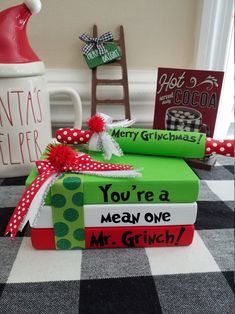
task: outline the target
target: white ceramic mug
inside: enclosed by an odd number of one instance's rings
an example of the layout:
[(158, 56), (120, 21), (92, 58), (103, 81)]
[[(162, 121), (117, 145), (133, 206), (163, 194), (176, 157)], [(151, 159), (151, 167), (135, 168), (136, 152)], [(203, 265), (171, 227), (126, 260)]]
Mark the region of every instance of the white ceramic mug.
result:
[(28, 175), (32, 167), (38, 159), (52, 138), (49, 94), (56, 94), (60, 93), (67, 94), (71, 97), (74, 105), (75, 116), (74, 127), (81, 128), (82, 120), (82, 110), (80, 96), (74, 89), (68, 88), (55, 88), (48, 91), (45, 75), (45, 70), (43, 62), (31, 62), (33, 63), (15, 64), (0, 64), (0, 177), (2, 178)]

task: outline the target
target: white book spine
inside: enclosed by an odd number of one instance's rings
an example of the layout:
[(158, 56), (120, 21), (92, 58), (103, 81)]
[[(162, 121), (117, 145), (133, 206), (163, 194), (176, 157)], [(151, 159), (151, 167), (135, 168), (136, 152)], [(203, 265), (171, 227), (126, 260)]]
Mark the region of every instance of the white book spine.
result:
[(144, 226), (157, 225), (161, 226), (166, 225), (183, 225), (192, 224), (195, 222), (197, 213), (197, 203), (190, 203), (178, 204), (132, 204), (118, 205), (114, 204), (108, 205), (86, 205), (84, 210), (85, 222), (85, 227), (101, 227)]
[[(101, 204), (97, 205), (84, 205), (84, 213), (85, 227), (112, 227), (135, 226), (153, 226), (176, 225), (190, 225), (195, 223), (197, 214), (197, 202), (192, 203), (154, 204), (121, 204), (117, 205), (115, 204), (105, 205)], [(44, 206), (40, 213), (40, 215), (32, 227), (37, 228), (53, 228), (52, 213), (52, 208), (49, 206)]]

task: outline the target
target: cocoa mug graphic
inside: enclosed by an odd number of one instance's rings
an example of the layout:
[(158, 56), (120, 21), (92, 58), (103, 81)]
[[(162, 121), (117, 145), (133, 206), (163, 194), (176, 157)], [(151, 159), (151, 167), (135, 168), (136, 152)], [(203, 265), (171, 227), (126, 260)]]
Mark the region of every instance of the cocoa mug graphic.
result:
[(165, 129), (169, 130), (188, 131), (195, 132), (199, 132), (206, 133), (208, 136), (210, 132), (209, 126), (206, 124), (202, 123), (202, 116), (200, 112), (194, 109), (180, 106), (173, 106), (175, 107), (168, 108), (165, 115)]
[(44, 64), (33, 51), (29, 45), (26, 35), (26, 29), (27, 22), (32, 13), (36, 13), (40, 10), (41, 6), (40, 0), (28, 0), (23, 3), (0, 12), (0, 177), (2, 178), (28, 175), (32, 167), (42, 154), (52, 137), (49, 95), (60, 93), (67, 94), (72, 100), (74, 104), (75, 114), (75, 121), (74, 126), (81, 129), (81, 101), (77, 92), (70, 88), (57, 88), (52, 90), (48, 90), (45, 76), (45, 69)]

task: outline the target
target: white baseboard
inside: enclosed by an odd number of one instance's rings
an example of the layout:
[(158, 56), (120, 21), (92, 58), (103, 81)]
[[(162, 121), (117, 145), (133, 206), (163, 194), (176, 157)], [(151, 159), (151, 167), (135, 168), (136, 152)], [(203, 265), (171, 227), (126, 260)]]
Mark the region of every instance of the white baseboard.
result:
[[(147, 70), (129, 70), (128, 72), (131, 113), (131, 117), (136, 119), (135, 127), (152, 127), (153, 121), (155, 101), (156, 83), (156, 79), (157, 71)], [(83, 119), (83, 123), (90, 117), (91, 105), (91, 70), (52, 69), (48, 69), (47, 72), (48, 88), (70, 87), (73, 88), (79, 93), (82, 101)], [(74, 115), (72, 103), (65, 95), (60, 94), (51, 98), (52, 125), (56, 127), (73, 126)], [(98, 111), (103, 112), (108, 114), (116, 119), (121, 119), (125, 118), (124, 113), (123, 106), (111, 106), (100, 106)], [(114, 87), (105, 87), (98, 91), (99, 98), (121, 98), (121, 92), (120, 87)], [(120, 73), (117, 69), (103, 70), (100, 73), (100, 77), (105, 78), (120, 78)]]

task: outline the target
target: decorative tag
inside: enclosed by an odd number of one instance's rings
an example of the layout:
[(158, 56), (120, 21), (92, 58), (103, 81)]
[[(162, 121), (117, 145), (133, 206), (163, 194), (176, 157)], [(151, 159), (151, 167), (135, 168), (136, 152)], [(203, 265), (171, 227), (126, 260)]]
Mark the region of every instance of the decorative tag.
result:
[(105, 54), (101, 55), (99, 55), (99, 53), (98, 49), (93, 49), (86, 55), (84, 54), (85, 59), (90, 69), (95, 68), (100, 65), (108, 63), (121, 58), (121, 54), (118, 47), (115, 43), (109, 43), (105, 44), (106, 51)]
[(79, 37), (85, 44), (82, 49), (82, 53), (83, 53), (86, 61), (90, 69), (94, 68), (100, 65), (108, 63), (121, 58), (121, 54), (116, 44), (112, 42), (113, 40), (113, 36), (111, 32), (108, 32), (103, 34), (99, 37), (93, 37), (85, 33), (79, 36)]

